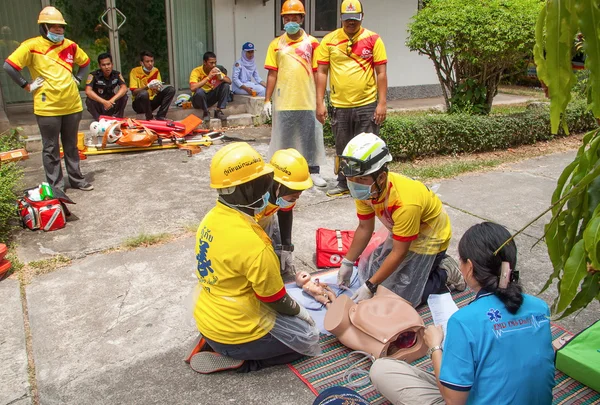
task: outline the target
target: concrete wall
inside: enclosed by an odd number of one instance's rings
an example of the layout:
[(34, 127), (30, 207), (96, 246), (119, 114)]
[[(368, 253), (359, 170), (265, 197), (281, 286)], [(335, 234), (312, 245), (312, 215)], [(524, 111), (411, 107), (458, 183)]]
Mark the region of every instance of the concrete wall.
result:
[[(417, 0), (362, 0), (365, 11), (364, 26), (378, 33), (385, 42), (388, 59), (388, 82), (390, 98), (411, 98), (441, 95), (438, 80), (431, 62), (428, 58), (409, 51), (404, 44), (407, 36), (406, 27), (410, 19), (417, 11)], [(230, 69), (234, 61), (239, 58), (242, 44), (250, 40), (256, 47), (256, 61), (262, 77), (266, 79), (266, 71), (262, 68), (268, 44), (274, 37), (275, 12), (274, 0), (268, 0), (264, 6), (262, 0), (237, 0), (237, 4), (232, 0), (213, 0), (215, 43), (215, 49), (219, 63)]]

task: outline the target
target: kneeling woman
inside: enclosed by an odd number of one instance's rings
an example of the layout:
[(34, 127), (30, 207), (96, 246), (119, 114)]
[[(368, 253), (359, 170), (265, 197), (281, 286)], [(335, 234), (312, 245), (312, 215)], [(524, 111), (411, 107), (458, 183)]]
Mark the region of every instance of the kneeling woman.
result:
[(305, 355), (316, 355), (321, 351), (318, 343), (319, 333), (306, 309), (299, 305), (287, 294), (281, 277), (279, 260), (267, 235), (256, 221), (254, 215), (263, 210), (267, 203), (273, 179), (273, 169), (263, 161), (259, 153), (246, 143), (231, 143), (219, 150), (212, 159), (210, 171), (211, 187), (217, 190), (219, 196), (215, 207), (206, 214), (198, 228), (196, 252), (199, 293), (194, 306), (194, 315), (198, 329), (202, 335), (187, 359), (193, 369), (201, 374), (230, 369), (246, 372), (293, 361)]
[[(425, 342), (429, 347), (435, 375), (403, 362), (389, 359), (379, 359), (372, 366), (370, 376), (377, 389), (394, 404), (521, 404), (551, 404), (554, 381), (554, 362), (548, 305), (540, 299), (523, 293), (518, 281), (518, 272), (514, 272), (517, 256), (516, 244), (512, 241), (494, 255), (495, 251), (511, 236), (503, 226), (486, 222), (471, 227), (459, 242), (460, 269), (469, 287), (476, 292), (476, 298), (472, 303), (453, 314), (449, 320), (445, 342), (442, 350), (443, 333), (441, 327), (429, 326), (425, 332)], [(513, 272), (502, 272), (503, 262), (509, 265)]]

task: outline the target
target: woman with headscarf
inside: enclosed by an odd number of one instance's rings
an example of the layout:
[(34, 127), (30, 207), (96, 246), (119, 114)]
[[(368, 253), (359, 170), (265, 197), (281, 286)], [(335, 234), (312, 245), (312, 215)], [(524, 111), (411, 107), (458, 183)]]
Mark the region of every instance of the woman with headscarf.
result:
[(233, 83), (233, 90), (234, 94), (249, 95), (264, 97), (265, 95), (266, 84), (261, 78), (258, 72), (255, 64), (254, 53), (255, 49), (254, 44), (250, 42), (246, 42), (242, 47), (241, 58), (236, 61), (233, 68), (233, 75), (232, 79)]

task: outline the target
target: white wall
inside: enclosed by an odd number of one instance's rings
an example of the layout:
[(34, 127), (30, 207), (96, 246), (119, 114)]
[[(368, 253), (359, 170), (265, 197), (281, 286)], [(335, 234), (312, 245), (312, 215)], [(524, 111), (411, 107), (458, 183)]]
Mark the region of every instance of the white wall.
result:
[(218, 62), (230, 71), (235, 61), (240, 58), (242, 45), (246, 42), (254, 43), (256, 50), (255, 55), (257, 67), (262, 78), (266, 80), (267, 71), (263, 68), (268, 45), (274, 37), (274, 1), (268, 1), (263, 7), (263, 0), (238, 0), (234, 6), (234, 0), (214, 0), (213, 7), (215, 18), (214, 30), (215, 34), (215, 53), (217, 54)]
[[(385, 43), (388, 57), (388, 86), (394, 87), (439, 84), (432, 62), (428, 58), (409, 51), (405, 44), (407, 34), (406, 27), (411, 17), (416, 13), (418, 0), (362, 0), (365, 13), (364, 26), (380, 35)], [(269, 43), (274, 37), (274, 27), (275, 19), (274, 0), (269, 0), (263, 7), (263, 0), (238, 0), (235, 6), (233, 0), (213, 0), (215, 46), (218, 62), (229, 70), (240, 55), (242, 44), (248, 41), (253, 42), (257, 49), (255, 56), (262, 78), (266, 79), (266, 72), (263, 68), (266, 51)]]

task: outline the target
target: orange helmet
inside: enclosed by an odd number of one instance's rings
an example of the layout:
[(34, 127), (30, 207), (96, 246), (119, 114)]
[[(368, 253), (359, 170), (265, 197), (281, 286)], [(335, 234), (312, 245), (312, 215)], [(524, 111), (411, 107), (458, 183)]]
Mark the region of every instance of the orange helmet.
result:
[(288, 0), (282, 5), (281, 14), (281, 15), (294, 14), (300, 14), (305, 15), (305, 11), (303, 3), (299, 0)]

